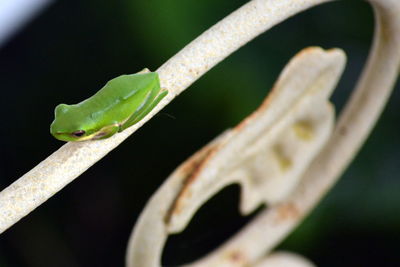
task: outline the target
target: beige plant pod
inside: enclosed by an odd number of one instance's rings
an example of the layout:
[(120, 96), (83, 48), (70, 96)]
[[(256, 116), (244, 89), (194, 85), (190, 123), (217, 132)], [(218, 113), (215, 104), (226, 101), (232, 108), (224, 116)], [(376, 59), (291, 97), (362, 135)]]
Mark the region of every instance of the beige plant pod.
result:
[(238, 182), (242, 187), (241, 208), (242, 214), (247, 214), (264, 202), (270, 206), (284, 201), (301, 181), (302, 174), (330, 137), (334, 122), (334, 110), (329, 98), (343, 70), (345, 63), (345, 55), (340, 49), (333, 49), (325, 51), (317, 47), (312, 47), (303, 50), (292, 59), (285, 68), (268, 96), (257, 110), (232, 130), (228, 130), (185, 162), (172, 174), (151, 199), (139, 219), (130, 244), (130, 252), (131, 266), (160, 266), (161, 251), (168, 234), (182, 231), (198, 209), (202, 205), (225, 186)]

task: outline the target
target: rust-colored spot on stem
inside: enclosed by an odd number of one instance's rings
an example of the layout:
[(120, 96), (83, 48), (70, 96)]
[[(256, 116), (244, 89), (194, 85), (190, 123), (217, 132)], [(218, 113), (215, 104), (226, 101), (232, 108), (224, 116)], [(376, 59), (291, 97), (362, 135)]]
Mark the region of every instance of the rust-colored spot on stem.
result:
[(297, 206), (293, 203), (286, 203), (281, 205), (277, 208), (277, 210), (278, 220), (282, 221), (289, 220), (296, 220), (301, 214), (301, 213)]
[(204, 165), (210, 157), (214, 153), (218, 146), (218, 144), (213, 144), (206, 147), (201, 151), (199, 156), (195, 157), (190, 160), (182, 167), (181, 172), (184, 177), (182, 182), (182, 186), (169, 210), (164, 219), (166, 223), (169, 223), (172, 216), (181, 212), (183, 203), (185, 199), (191, 196), (190, 187), (189, 189), (190, 185), (195, 181)]
[(231, 261), (231, 262), (236, 264), (239, 263), (245, 263), (246, 259), (245, 255), (242, 252), (238, 251), (233, 251), (229, 253), (228, 256), (229, 261)]

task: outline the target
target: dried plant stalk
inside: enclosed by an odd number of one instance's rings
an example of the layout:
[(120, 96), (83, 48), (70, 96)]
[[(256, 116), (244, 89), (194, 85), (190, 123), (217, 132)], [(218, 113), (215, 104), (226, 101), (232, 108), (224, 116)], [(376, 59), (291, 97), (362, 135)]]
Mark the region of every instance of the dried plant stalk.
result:
[[(247, 214), (263, 203), (270, 205), (284, 201), (297, 186), (304, 171), (329, 138), (332, 131), (334, 114), (332, 106), (328, 100), (344, 67), (345, 59), (344, 53), (337, 49), (325, 51), (316, 47), (302, 50), (285, 68), (275, 86), (262, 105), (254, 113), (233, 129), (225, 133), (185, 162), (171, 175), (150, 200), (138, 221), (130, 242), (128, 252), (129, 266), (159, 266), (163, 246), (169, 234), (178, 232), (184, 229), (199, 207), (211, 197), (229, 184), (236, 183), (242, 184), (241, 212)], [(269, 242), (255, 243), (252, 247), (253, 258), (243, 254), (238, 250), (226, 255), (228, 266), (255, 263), (266, 250)], [(283, 212), (281, 220), (291, 219), (296, 216)], [(220, 266), (221, 262), (213, 262), (211, 266)]]
[[(386, 1), (370, 1), (374, 8), (376, 19), (376, 30), (373, 48), (368, 63), (358, 84), (335, 129), (332, 137), (322, 151), (303, 175), (303, 180), (291, 195), (280, 203), (274, 205), (263, 213), (225, 245), (205, 258), (190, 266), (242, 266), (257, 261), (267, 251), (271, 249), (294, 228), (333, 184), (354, 156), (368, 135), (386, 102), (398, 74), (400, 53), (400, 17), (400, 2), (393, 0)], [(177, 194), (177, 201), (172, 206), (172, 210), (178, 208), (179, 214), (183, 214), (179, 196), (189, 190), (188, 196), (195, 192), (195, 197), (191, 198), (186, 205), (189, 210), (181, 225), (175, 226), (173, 215), (169, 215), (163, 229), (160, 233), (166, 235), (166, 231), (174, 232), (182, 229), (198, 207), (210, 197), (215, 190), (208, 191), (206, 186), (201, 187), (203, 181), (199, 178), (196, 185), (189, 185), (190, 189), (184, 188), (183, 193), (177, 193), (179, 189), (179, 183), (171, 178), (171, 187), (164, 192), (164, 200), (172, 197), (174, 190)], [(127, 258), (128, 266), (159, 266), (158, 261), (166, 236), (162, 237), (157, 246), (152, 247), (146, 246), (146, 241), (156, 241), (148, 237), (140, 242), (144, 246), (143, 250), (138, 248), (135, 244), (135, 234), (144, 231), (140, 220), (133, 234), (128, 250)], [(192, 159), (197, 177), (199, 164), (204, 172), (204, 161), (207, 161), (208, 154), (212, 154), (216, 148), (229, 138), (229, 133), (201, 151)], [(207, 186), (208, 176), (214, 177), (212, 167), (210, 172), (202, 178)], [(146, 261), (144, 254), (154, 252), (152, 260)], [(261, 5), (252, 7), (259, 12), (266, 12)], [(262, 1), (274, 8), (276, 1)], [(161, 195), (157, 194), (151, 200), (150, 206)], [(142, 217), (150, 216), (150, 211), (146, 209)], [(173, 173), (172, 178), (176, 175), (184, 180), (186, 176)], [(216, 182), (218, 190), (225, 184)], [(239, 173), (236, 177), (244, 177), (246, 173)], [(246, 205), (242, 203), (242, 211), (246, 211)], [(157, 223), (152, 223), (153, 229), (157, 229)], [(302, 5), (305, 1), (298, 1), (297, 4)], [(246, 6), (241, 11), (247, 13)], [(163, 212), (163, 208), (159, 208), (157, 212)], [(157, 234), (153, 234), (151, 238), (156, 238)], [(224, 160), (230, 160), (228, 155)], [(252, 208), (255, 202), (248, 206)], [(242, 191), (246, 192), (246, 185)], [(224, 180), (219, 177), (214, 179)], [(173, 226), (169, 225), (171, 221)]]

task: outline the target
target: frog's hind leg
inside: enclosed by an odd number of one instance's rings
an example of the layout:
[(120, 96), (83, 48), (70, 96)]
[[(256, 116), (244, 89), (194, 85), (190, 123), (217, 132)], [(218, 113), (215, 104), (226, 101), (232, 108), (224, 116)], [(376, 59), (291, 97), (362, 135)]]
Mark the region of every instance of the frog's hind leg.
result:
[(132, 114), (129, 119), (126, 120), (120, 127), (119, 133), (120, 132), (126, 129), (135, 124), (145, 117), (168, 93), (169, 92), (166, 90), (162, 90), (154, 100), (148, 104), (143, 106), (143, 107)]

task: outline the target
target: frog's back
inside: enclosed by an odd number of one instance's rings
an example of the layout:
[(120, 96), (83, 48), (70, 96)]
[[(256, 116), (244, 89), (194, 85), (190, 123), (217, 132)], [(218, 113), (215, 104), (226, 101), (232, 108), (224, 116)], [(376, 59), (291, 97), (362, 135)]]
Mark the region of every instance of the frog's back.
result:
[(85, 101), (95, 105), (100, 104), (104, 106), (112, 105), (117, 100), (129, 100), (130, 97), (136, 94), (140, 91), (146, 88), (152, 87), (154, 83), (156, 83), (158, 79), (158, 75), (152, 71), (148, 73), (141, 73), (126, 75), (122, 75), (115, 78), (107, 82), (105, 86), (94, 95)]
[(158, 73), (150, 72), (148, 73), (140, 73), (128, 75), (122, 75), (111, 80), (100, 90), (96, 94), (77, 105), (83, 110), (87, 111), (81, 116), (89, 116), (94, 120), (100, 118), (104, 120), (104, 124), (113, 121), (119, 122), (134, 112), (138, 107), (148, 91), (148, 89), (154, 87), (158, 82)]

